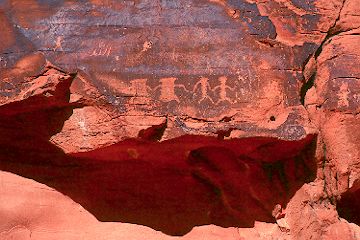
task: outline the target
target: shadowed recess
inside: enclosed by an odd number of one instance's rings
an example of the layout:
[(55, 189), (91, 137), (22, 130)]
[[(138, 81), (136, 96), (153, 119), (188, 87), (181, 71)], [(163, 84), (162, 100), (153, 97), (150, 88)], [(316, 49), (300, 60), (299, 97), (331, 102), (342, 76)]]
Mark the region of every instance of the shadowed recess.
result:
[(349, 222), (356, 223), (354, 224), (360, 225), (360, 201), (359, 203), (360, 197), (360, 189), (354, 190), (350, 189), (350, 190), (342, 195), (340, 200), (337, 204), (337, 209), (340, 217), (344, 218), (345, 219)]

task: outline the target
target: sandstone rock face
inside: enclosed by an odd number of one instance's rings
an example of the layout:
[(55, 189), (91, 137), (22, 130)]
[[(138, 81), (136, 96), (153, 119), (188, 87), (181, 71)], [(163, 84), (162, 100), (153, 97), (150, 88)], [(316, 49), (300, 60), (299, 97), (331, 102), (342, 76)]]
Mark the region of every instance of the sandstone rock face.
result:
[(117, 1), (108, 0), (66, 1), (5, 0), (0, 2), (0, 184), (0, 239), (315, 239), (360, 239), (360, 169), (360, 118), (360, 3), (356, 0), (315, 0), (311, 1), (285, 0), (259, 1), (255, 0)]

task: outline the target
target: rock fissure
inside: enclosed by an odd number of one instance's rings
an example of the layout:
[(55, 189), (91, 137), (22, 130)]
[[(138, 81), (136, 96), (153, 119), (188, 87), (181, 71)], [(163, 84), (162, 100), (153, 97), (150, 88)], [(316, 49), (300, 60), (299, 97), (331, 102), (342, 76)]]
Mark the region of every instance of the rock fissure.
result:
[[(305, 81), (301, 88), (300, 93), (300, 100), (302, 104), (303, 105), (304, 105), (305, 97), (308, 90), (313, 87), (315, 83), (314, 81), (316, 77), (316, 71), (317, 73), (316, 67), (317, 63), (317, 59), (321, 53), (324, 46), (333, 37), (341, 33), (339, 32), (333, 32), (336, 27), (339, 20), (340, 20), (341, 14), (346, 2), (346, 0), (343, 0), (342, 4), (340, 8), (338, 16), (335, 20), (333, 24), (328, 30), (326, 33), (326, 35), (321, 43), (314, 53), (314, 55), (311, 55), (308, 60), (306, 60), (303, 66), (303, 74), (304, 72), (306, 67), (312, 59), (315, 63), (315, 69), (312, 70), (312, 74), (308, 80), (305, 75), (304, 77), (304, 81)], [(333, 56), (333, 58), (337, 57), (338, 56)]]

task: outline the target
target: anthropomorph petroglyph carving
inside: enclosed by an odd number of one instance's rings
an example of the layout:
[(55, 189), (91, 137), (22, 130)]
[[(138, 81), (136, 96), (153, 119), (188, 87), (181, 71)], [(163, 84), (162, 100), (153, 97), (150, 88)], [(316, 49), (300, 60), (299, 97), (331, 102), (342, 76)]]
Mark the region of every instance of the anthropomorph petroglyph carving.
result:
[(103, 43), (100, 43), (97, 49), (94, 49), (92, 53), (91, 52), (90, 56), (105, 56), (109, 57), (111, 53), (112, 47), (111, 45), (107, 45)]
[(212, 89), (215, 90), (213, 91), (219, 90), (219, 100), (215, 103), (217, 104), (223, 101), (229, 101), (230, 103), (234, 103), (231, 98), (229, 98), (227, 94), (228, 90), (235, 91), (235, 88), (231, 87), (227, 85), (227, 77), (223, 76), (222, 76), (218, 78), (219, 82), (219, 85)]
[(151, 91), (151, 89), (147, 84), (147, 79), (135, 79), (131, 81), (131, 85), (129, 88), (131, 94), (135, 97), (148, 97), (150, 96), (149, 91)]
[(245, 76), (241, 75), (238, 73), (237, 81), (235, 84), (237, 87), (237, 91), (235, 91), (235, 99), (241, 99), (245, 100), (247, 99), (243, 99), (248, 97), (249, 93), (251, 93), (252, 85), (251, 78), (249, 78), (250, 74)]
[(175, 84), (175, 81), (178, 79), (173, 77), (171, 78), (162, 78), (158, 81), (160, 81), (160, 85), (153, 90), (161, 89), (160, 90), (160, 94), (159, 98), (161, 101), (168, 102), (175, 100), (176, 101), (179, 103), (180, 101), (175, 91), (176, 88), (180, 88), (185, 91), (188, 92), (184, 85), (180, 84)]
[[(182, 101), (187, 102), (194, 100), (198, 103), (207, 100), (213, 104), (218, 105), (221, 103), (228, 103), (233, 104), (246, 101), (245, 100), (247, 89), (250, 85), (248, 80), (239, 76), (238, 81), (231, 82), (234, 86), (230, 85), (229, 77), (225, 76), (218, 77), (216, 86), (211, 87), (209, 78), (205, 77), (202, 77), (192, 86), (187, 87), (183, 84), (177, 82), (179, 79), (175, 77), (167, 77), (156, 80), (158, 86), (152, 87), (153, 84), (149, 84), (149, 79), (145, 78), (134, 79), (127, 81), (118, 80), (114, 79), (113, 89), (116, 89), (129, 99), (138, 103), (148, 101), (148, 99), (153, 98), (163, 102), (169, 102), (174, 101), (180, 104)], [(192, 100), (188, 97), (192, 95)]]
[(201, 77), (199, 81), (195, 84), (193, 88), (193, 92), (196, 93), (199, 88), (201, 97), (199, 101), (198, 101), (199, 103), (204, 100), (208, 99), (209, 100), (214, 104), (214, 102), (210, 96), (208, 94), (208, 90), (212, 91), (211, 87), (209, 83), (209, 79), (204, 77)]

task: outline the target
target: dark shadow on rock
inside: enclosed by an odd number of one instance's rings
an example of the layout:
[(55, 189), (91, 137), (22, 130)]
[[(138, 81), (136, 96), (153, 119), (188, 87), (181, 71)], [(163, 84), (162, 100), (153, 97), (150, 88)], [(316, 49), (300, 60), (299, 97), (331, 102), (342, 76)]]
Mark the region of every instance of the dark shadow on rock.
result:
[(337, 209), (339, 216), (345, 219), (349, 222), (356, 223), (354, 224), (360, 225), (360, 190), (358, 187), (355, 191), (355, 189), (351, 189), (344, 193), (341, 197), (337, 204)]
[[(255, 221), (276, 222), (271, 213), (276, 204), (284, 206), (299, 188), (305, 183), (314, 179), (316, 168), (314, 157), (316, 135), (309, 135), (300, 141), (285, 141), (273, 138), (260, 137), (226, 140), (203, 136), (184, 136), (161, 142), (157, 142), (140, 139), (129, 139), (107, 147), (83, 153), (67, 154), (49, 142), (50, 137), (61, 130), (64, 122), (72, 114), (73, 106), (65, 106), (39, 109), (25, 113), (5, 114), (4, 108), (0, 107), (0, 169), (33, 179), (56, 189), (80, 204), (101, 221), (117, 221), (144, 225), (171, 235), (184, 235), (195, 226), (213, 224), (224, 227), (252, 227)], [(26, 100), (16, 104), (26, 104)]]

